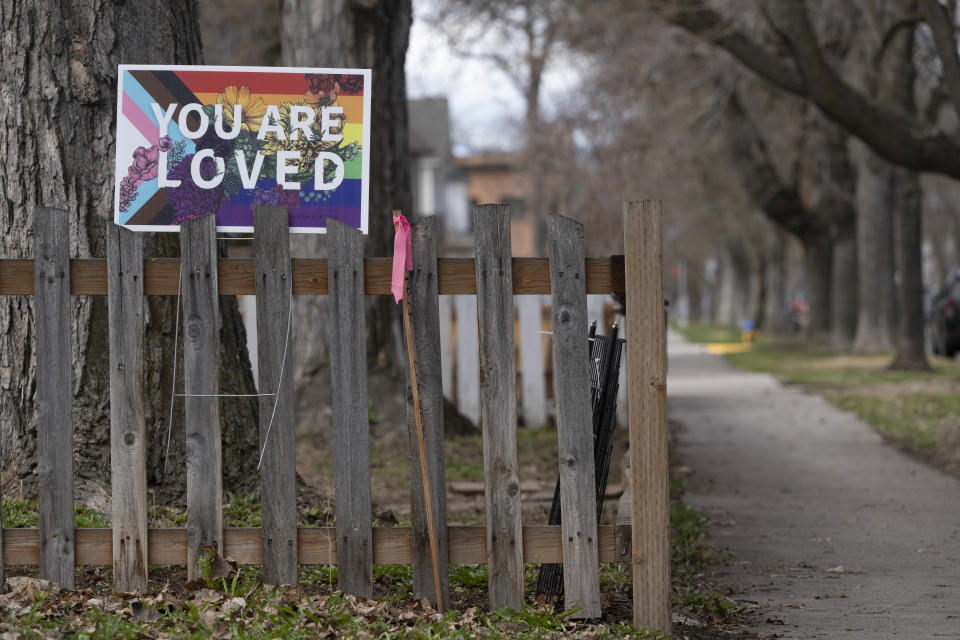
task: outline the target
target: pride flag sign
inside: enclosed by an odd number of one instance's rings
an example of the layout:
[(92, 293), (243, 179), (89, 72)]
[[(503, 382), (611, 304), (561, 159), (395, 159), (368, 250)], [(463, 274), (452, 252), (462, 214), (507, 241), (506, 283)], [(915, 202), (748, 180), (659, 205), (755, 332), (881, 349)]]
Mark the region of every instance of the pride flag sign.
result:
[(178, 231), (182, 221), (214, 212), (219, 232), (253, 232), (253, 206), (272, 205), (288, 207), (291, 233), (325, 233), (328, 217), (368, 232), (370, 70), (298, 68), (120, 65), (118, 78), (115, 199), (114, 221), (137, 231)]

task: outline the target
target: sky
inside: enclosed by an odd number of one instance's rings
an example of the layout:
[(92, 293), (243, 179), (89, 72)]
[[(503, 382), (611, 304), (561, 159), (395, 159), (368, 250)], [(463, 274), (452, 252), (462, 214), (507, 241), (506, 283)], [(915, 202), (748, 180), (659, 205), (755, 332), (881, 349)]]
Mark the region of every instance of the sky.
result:
[[(410, 99), (444, 96), (448, 97), (453, 129), (454, 153), (462, 156), (478, 150), (512, 150), (517, 148), (522, 137), (520, 132), (524, 111), (524, 100), (509, 78), (492, 64), (484, 60), (459, 58), (450, 48), (444, 35), (420, 18), (436, 0), (413, 0), (414, 17), (406, 61), (407, 93)], [(543, 112), (549, 116), (564, 95), (576, 85), (577, 74), (570, 66), (559, 61), (547, 68), (544, 79)], [(498, 43), (496, 34), (491, 34), (489, 43), (494, 46)]]

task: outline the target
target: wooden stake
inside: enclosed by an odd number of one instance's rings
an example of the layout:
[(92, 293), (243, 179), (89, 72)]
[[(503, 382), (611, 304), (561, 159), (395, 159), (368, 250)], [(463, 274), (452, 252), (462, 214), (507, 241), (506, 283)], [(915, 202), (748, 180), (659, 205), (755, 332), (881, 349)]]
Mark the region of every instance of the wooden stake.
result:
[(417, 369), (416, 348), (412, 323), (412, 313), (409, 303), (409, 279), (405, 276), (405, 289), (402, 301), (404, 330), (407, 347), (408, 362), (419, 452), (420, 467), (428, 529), (429, 542), (434, 583), (438, 611), (443, 611), (445, 606), (441, 584), (436, 526), (434, 515), (430, 473), (426, 448)]

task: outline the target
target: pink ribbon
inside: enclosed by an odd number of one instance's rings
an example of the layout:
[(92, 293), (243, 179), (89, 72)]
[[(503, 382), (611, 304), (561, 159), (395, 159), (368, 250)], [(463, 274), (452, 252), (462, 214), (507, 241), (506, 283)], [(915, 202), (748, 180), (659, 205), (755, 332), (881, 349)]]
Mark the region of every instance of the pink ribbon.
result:
[(407, 219), (402, 215), (395, 215), (393, 219), (395, 230), (394, 251), (392, 267), (392, 281), (391, 290), (398, 304), (403, 297), (404, 289), (404, 270), (412, 271), (411, 229)]

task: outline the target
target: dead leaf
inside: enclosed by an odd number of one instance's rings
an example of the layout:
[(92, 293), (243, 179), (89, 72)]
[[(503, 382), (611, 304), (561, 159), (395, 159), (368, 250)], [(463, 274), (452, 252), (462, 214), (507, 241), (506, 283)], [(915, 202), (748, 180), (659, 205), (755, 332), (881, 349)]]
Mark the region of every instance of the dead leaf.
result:
[(305, 593), (303, 587), (298, 584), (280, 587), (283, 589), (281, 600), (281, 604), (288, 606), (294, 606), (299, 604), (305, 597)]
[(159, 619), (160, 615), (154, 607), (139, 601), (130, 602), (131, 609), (134, 617), (145, 622), (152, 622)]
[(208, 627), (213, 628), (216, 624), (220, 616), (219, 611), (215, 609), (211, 608), (210, 609), (206, 609), (200, 612), (199, 616), (202, 623)]
[(54, 593), (59, 592), (59, 587), (46, 580), (24, 576), (15, 576), (7, 578), (6, 582), (9, 592), (0, 596), (0, 606), (11, 608), (24, 606), (35, 602), (37, 593), (47, 591)]
[(215, 640), (231, 640), (233, 637), (233, 632), (230, 626), (230, 623), (226, 621), (222, 621), (213, 632), (212, 637)]
[(245, 599), (241, 597), (232, 597), (225, 601), (221, 606), (220, 611), (225, 615), (229, 615), (235, 611), (244, 609), (247, 605), (247, 603)]
[(224, 598), (224, 594), (208, 588), (204, 588), (197, 591), (193, 594), (193, 600), (202, 603), (209, 603), (218, 602)]
[(21, 633), (13, 631), (5, 631), (0, 637), (3, 640), (19, 640), (21, 637)]
[(199, 548), (208, 554), (211, 560), (211, 579), (224, 578), (231, 578), (239, 569), (239, 563), (232, 558), (222, 556), (214, 547), (207, 545), (203, 545)]
[(115, 596), (110, 596), (106, 601), (105, 607), (105, 611), (110, 613), (114, 613), (126, 607), (126, 601), (122, 598)]
[(164, 591), (159, 594), (156, 598), (154, 598), (152, 603), (154, 607), (165, 607), (169, 609), (180, 610), (186, 607), (184, 601), (168, 592)]

